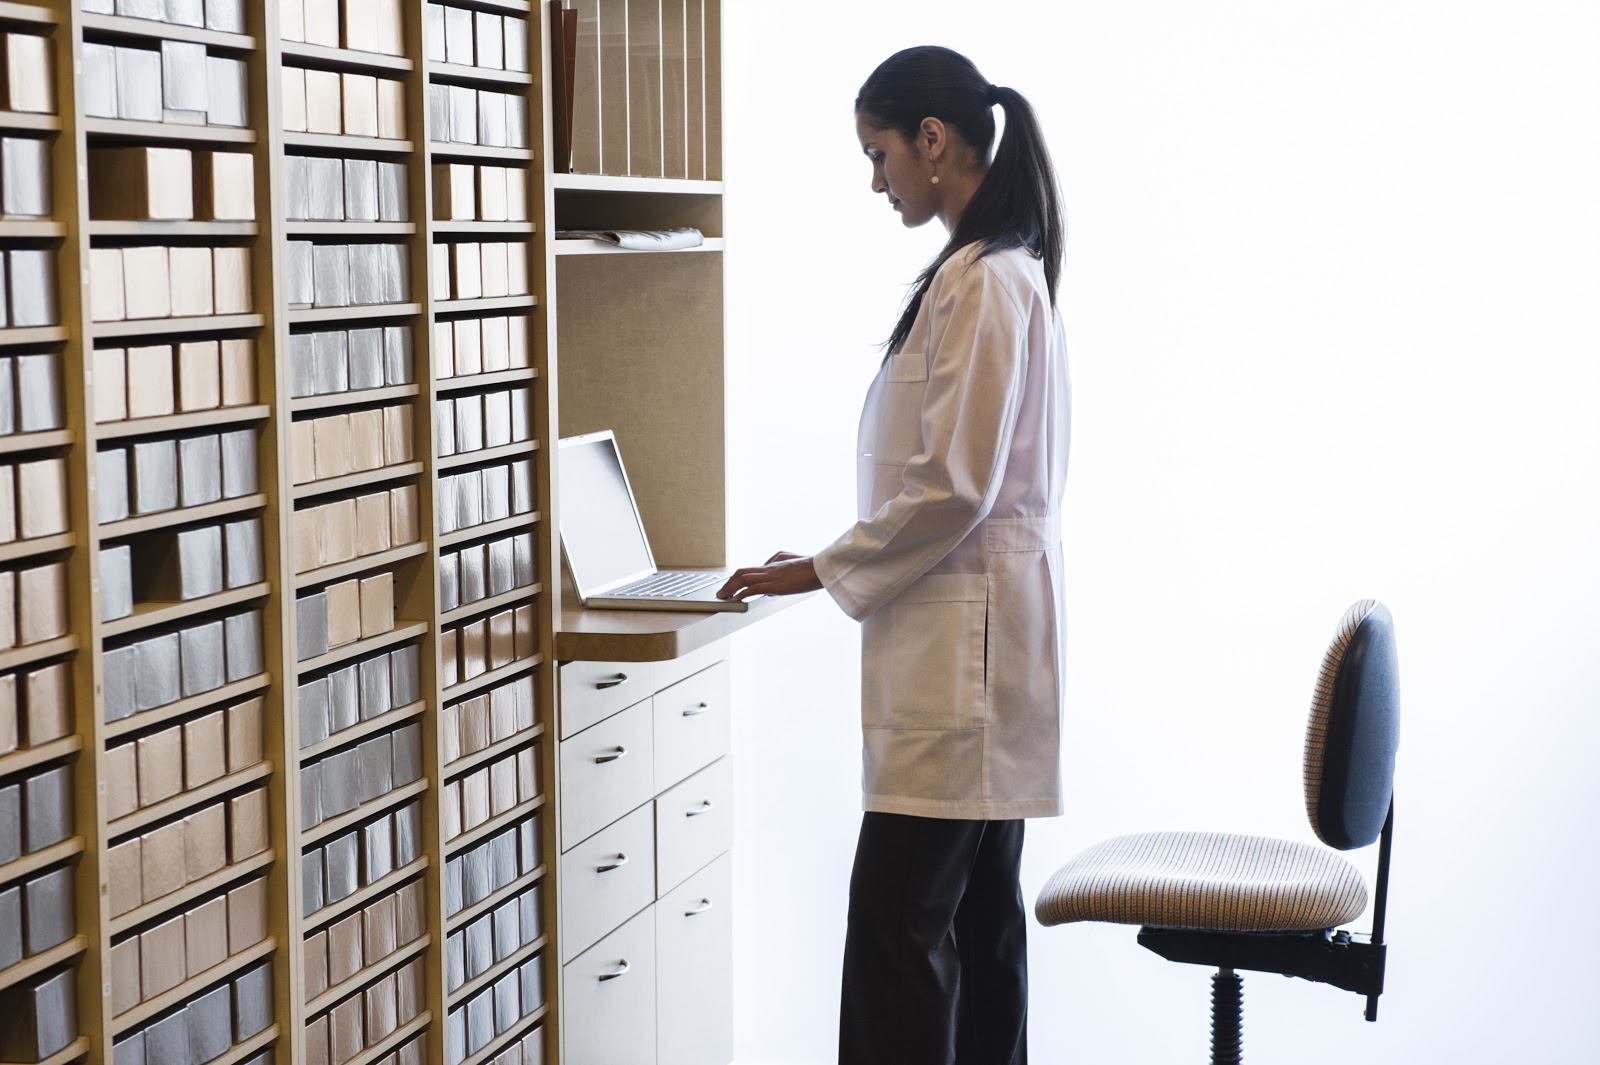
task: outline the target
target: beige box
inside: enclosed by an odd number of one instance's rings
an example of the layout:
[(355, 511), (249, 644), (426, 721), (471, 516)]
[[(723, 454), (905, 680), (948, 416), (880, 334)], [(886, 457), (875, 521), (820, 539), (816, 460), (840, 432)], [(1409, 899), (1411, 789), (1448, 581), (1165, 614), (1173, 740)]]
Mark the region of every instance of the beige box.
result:
[(328, 932), (319, 931), (306, 938), (304, 948), (304, 966), (305, 998), (309, 1003), (328, 989), (329, 981)]
[(464, 702), (458, 706), (461, 732), (461, 742), (463, 753), (470, 754), (481, 750), (489, 745), (490, 726), (488, 701), (480, 696)]
[[(396, 971), (397, 999), (397, 1014), (401, 1024), (406, 1024), (419, 1015), (422, 1009), (421, 996), (425, 983), (422, 958), (417, 958)], [(409, 1043), (401, 1050), (398, 1065), (422, 1065), (425, 1041), (420, 1038)]]
[(451, 296), (450, 244), (437, 243), (432, 246), (432, 298), (436, 301), (450, 300)]
[[(448, 320), (435, 321), (433, 334), (432, 355), (435, 377), (442, 380), (454, 376), (454, 323)], [(434, 252), (445, 251), (445, 265), (448, 266), (448, 248), (443, 245), (435, 245)], [(438, 288), (440, 275), (436, 273), (434, 284)]]
[(228, 948), (230, 954), (237, 954), (264, 940), (267, 934), (266, 879), (262, 878), (245, 883), (228, 892)]
[(355, 641), (362, 637), (360, 583), (353, 579), (330, 585), (326, 588), (328, 616), (328, 643), (330, 648), (341, 646)]
[(64, 459), (46, 459), (33, 462), (19, 463), (15, 468), (17, 499), (17, 527), (19, 537), (25, 540), (64, 533), (68, 529), (66, 468)]
[(187, 978), (184, 930), (184, 917), (180, 914), (140, 934), (141, 988), (145, 998), (153, 998), (175, 987)]
[[(121, 421), (128, 417), (127, 398), (127, 368), (125, 350), (121, 348), (101, 348), (94, 350), (93, 386), (95, 406), (95, 419), (97, 423)], [(121, 280), (118, 276), (116, 293), (119, 306), (121, 299)], [(112, 249), (116, 255), (120, 275), (120, 250)], [(98, 256), (103, 249), (91, 249), (91, 256)], [(95, 311), (95, 321), (105, 320)], [(94, 296), (98, 299), (100, 291), (96, 286)]]
[(228, 800), (230, 829), (230, 846), (231, 862), (237, 863), (266, 850), (268, 845), (268, 821), (267, 794), (265, 789), (256, 789)]
[(366, 1020), (369, 1040), (376, 1042), (390, 1035), (398, 1027), (395, 976), (392, 972), (365, 990)]
[(165, 318), (171, 316), (171, 296), (169, 280), (168, 248), (160, 246), (137, 246), (122, 249), (122, 267), (124, 290), (125, 316), (131, 320)]
[(310, 507), (295, 511), (293, 540), (296, 554), (296, 573), (306, 573), (325, 565), (326, 515), (323, 507)]
[[(14, 466), (4, 465), (0, 467), (0, 543), (11, 543), (17, 539), (17, 511), (16, 472)], [(0, 744), (0, 751), (11, 750)]]
[(440, 755), (442, 764), (447, 766), (461, 757), (463, 752), (462, 746), (459, 705), (452, 705), (444, 708), (440, 713), (442, 732)]
[(527, 319), (524, 315), (513, 315), (507, 318), (510, 359), (510, 368), (529, 368), (532, 364), (532, 353), (528, 342)]
[(144, 901), (154, 901), (182, 888), (186, 885), (185, 822), (177, 821), (142, 835), (140, 852)]
[(214, 302), (212, 258), (212, 249), (204, 247), (173, 247), (168, 249), (171, 316), (176, 317), (207, 316), (213, 314)]
[(356, 500), (348, 499), (325, 505), (319, 509), (322, 532), (322, 548), (320, 565), (334, 565), (352, 560), (358, 556), (357, 539), (358, 521)]
[(304, 27), (306, 43), (335, 48), (340, 47), (339, 16), (339, 4), (333, 0), (304, 0)]
[(527, 188), (527, 171), (519, 167), (506, 167), (505, 174), (507, 221), (528, 221)]
[(537, 652), (537, 637), (535, 633), (533, 607), (529, 605), (515, 608), (514, 614), (515, 657), (520, 660), (533, 657)]
[(398, 949), (397, 930), (398, 895), (390, 894), (370, 904), (364, 911), (365, 962), (370, 965), (388, 956)]
[(54, 67), (50, 40), (42, 36), (20, 33), (7, 33), (5, 37), (5, 63), (7, 110), (19, 112), (53, 114), (57, 113), (54, 83)]
[(226, 896), (219, 896), (186, 910), (184, 917), (184, 926), (187, 972), (198, 975), (222, 963), (228, 956), (228, 905)]
[(221, 340), (219, 346), (219, 355), (221, 382), (221, 404), (225, 407), (249, 405), (256, 402), (256, 372), (254, 342), (248, 338), (230, 338)]
[(364, 967), (363, 924), (363, 915), (360, 910), (330, 925), (327, 930), (328, 976), (330, 986), (336, 986), (351, 978)]
[(447, 689), (461, 681), (460, 654), (461, 634), (459, 629), (449, 628), (442, 631), (439, 638), (440, 686)]
[(141, 418), (167, 416), (177, 412), (173, 366), (173, 348), (169, 345), (153, 345), (125, 349), (127, 389), (126, 405), (128, 418)]
[(92, 320), (98, 322), (126, 320), (125, 286), (123, 274), (123, 248), (90, 248), (90, 303)]
[(378, 32), (376, 26), (375, 0), (343, 0), (342, 6), (343, 47), (353, 50), (373, 52), (378, 50), (375, 46)]
[(228, 863), (225, 815), (223, 805), (215, 804), (190, 814), (184, 819), (185, 865), (187, 880), (192, 883), (219, 871)]
[(489, 669), (497, 669), (516, 661), (514, 634), (514, 610), (508, 609), (492, 615), (489, 619)]
[(21, 738), (29, 748), (41, 746), (66, 736), (72, 731), (72, 680), (67, 663), (57, 663), (32, 671), (25, 676), (24, 686), (26, 725)]
[(263, 725), (264, 703), (263, 698), (259, 696), (228, 708), (226, 714), (227, 726), (227, 771), (235, 773), (259, 763), (264, 758), (264, 740)]
[(454, 340), (455, 376), (468, 376), (483, 373), (481, 322), (477, 318), (460, 319), (455, 323)]
[(497, 760), (489, 768), (490, 792), (490, 816), (499, 816), (517, 805), (518, 790), (517, 783), (516, 762), (514, 756)]
[[(293, 66), (282, 66), (280, 73), (281, 94), (284, 130), (288, 132), (308, 132), (308, 119), (306, 70)], [(286, 4), (292, 0), (283, 0)]]
[(451, 250), (451, 268), (452, 298), (458, 300), (481, 298), (483, 293), (481, 255), (480, 245), (474, 242), (459, 242), (449, 246)]
[(255, 221), (254, 166), (251, 156), (244, 152), (202, 151), (194, 155), (194, 209), (199, 218), (221, 221)]
[(503, 242), (487, 242), (480, 245), (481, 275), (481, 291), (484, 298), (502, 297), (510, 294), (508, 274), (508, 245)]
[(383, 408), (383, 444), (385, 465), (396, 465), (410, 462), (414, 454), (413, 441), (412, 410), (409, 405), (397, 405)]
[(352, 472), (351, 453), (351, 419), (347, 413), (315, 419), (311, 424), (314, 428), (315, 439), (314, 443), (315, 479), (319, 480), (347, 475)]
[(404, 91), (404, 83), (394, 79), (380, 78), (377, 82), (378, 128), (378, 137), (389, 139), (406, 139), (406, 113)]
[(219, 315), (251, 313), (253, 307), (250, 284), (250, 253), (247, 247), (217, 247), (212, 249), (215, 313)]
[(440, 818), (442, 831), (447, 842), (463, 832), (463, 781), (448, 781), (440, 791), (441, 797)]
[(424, 930), (423, 908), (425, 901), (422, 889), (422, 881), (415, 880), (398, 889), (394, 897), (397, 903), (396, 914), (396, 928), (397, 946), (405, 946), (420, 938)]
[(304, 42), (306, 38), (305, 0), (279, 0), (279, 26), (281, 39), (287, 41)]
[(477, 169), (478, 210), (480, 218), (485, 221), (508, 221), (506, 195), (506, 168), (492, 165), (479, 165)]
[(306, 108), (306, 130), (311, 133), (324, 134), (339, 134), (343, 132), (342, 114), (343, 110), (341, 77), (337, 72), (307, 69), (304, 73)]
[(307, 1022), (305, 1035), (306, 1065), (330, 1065), (330, 1015), (323, 1015)]
[(187, 149), (151, 147), (108, 147), (90, 149), (88, 171), (91, 218), (110, 220), (192, 220), (195, 216), (193, 189), (193, 154)]
[(117, 747), (109, 748), (106, 753), (102, 777), (105, 784), (107, 819), (113, 821), (130, 814), (139, 808), (139, 798), (137, 778), (137, 747), (133, 742)]
[(516, 759), (518, 800), (527, 803), (538, 797), (540, 791), (538, 765), (536, 757), (536, 748), (529, 747), (517, 752)]
[(194, 790), (225, 775), (227, 771), (226, 726), (226, 713), (219, 710), (185, 723), (182, 727), (185, 790)]
[[(336, 1065), (347, 1062), (365, 1048), (363, 996), (357, 995), (334, 1007), (329, 1015), (330, 1025), (331, 1061)], [(330, 979), (332, 979), (332, 960), (330, 952)]]
[(481, 620), (464, 625), (459, 628), (461, 646), (462, 680), (469, 680), (487, 672), (488, 648), (488, 626), (486, 621)]
[(385, 465), (384, 446), (384, 412), (380, 407), (353, 412), (349, 415), (350, 433), (350, 460), (353, 473), (378, 469)]
[(404, 28), (402, 10), (399, 0), (372, 0), (372, 14), (374, 27), (373, 38), (373, 50), (390, 55), (405, 55), (404, 40)]
[(507, 244), (507, 262), (508, 294), (514, 296), (525, 296), (531, 293), (526, 246), (520, 243)]
[(417, 542), (420, 538), (418, 503), (418, 490), (414, 484), (392, 488), (389, 492), (391, 523), (391, 536), (395, 545), (400, 546)]
[(360, 633), (362, 638), (369, 638), (391, 631), (394, 627), (394, 577), (392, 573), (385, 572), (360, 580)]
[(295, 485), (306, 484), (317, 480), (315, 437), (316, 420), (292, 421), (291, 429), (292, 480)]
[(378, 133), (377, 79), (370, 75), (342, 73), (344, 132), (348, 135), (370, 137), (376, 137)]
[(390, 502), (388, 493), (382, 492), (358, 497), (353, 501), (355, 508), (356, 556), (366, 556), (386, 551), (392, 547)]
[(137, 750), (139, 792), (143, 805), (148, 806), (180, 794), (183, 790), (183, 753), (181, 728), (175, 726), (137, 739)]
[(213, 409), (221, 406), (221, 372), (219, 343), (215, 340), (200, 340), (180, 343), (177, 347), (178, 410), (185, 412)]
[(490, 815), (489, 767), (482, 767), (461, 778), (461, 822), (463, 831), (469, 831), (487, 821)]
[(111, 1012), (114, 1017), (139, 1004), (142, 1000), (140, 937), (134, 936), (110, 948), (110, 968)]
[(19, 582), (15, 571), (5, 570), (0, 572), (0, 650), (8, 650), (17, 646), (18, 636), (18, 617), (16, 593)]
[(110, 848), (107, 853), (107, 868), (108, 900), (112, 918), (129, 912), (141, 905), (143, 901), (143, 888), (142, 837), (137, 837)]
[(433, 211), (436, 220), (474, 220), (478, 217), (473, 177), (475, 168), (470, 164), (437, 164), (433, 164)]
[(509, 333), (509, 318), (496, 316), (482, 319), (480, 327), (481, 331), (481, 352), (483, 372), (492, 373), (506, 370), (511, 368)]

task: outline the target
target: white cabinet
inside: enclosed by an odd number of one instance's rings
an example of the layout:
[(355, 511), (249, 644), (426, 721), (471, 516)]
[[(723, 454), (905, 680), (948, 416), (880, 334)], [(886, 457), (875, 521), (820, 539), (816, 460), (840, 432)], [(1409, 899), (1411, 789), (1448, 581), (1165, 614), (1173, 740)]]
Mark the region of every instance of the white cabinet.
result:
[(646, 906), (655, 898), (654, 835), (650, 806), (645, 805), (571, 849), (559, 859), (562, 923), (562, 957), (568, 960)]
[(733, 827), (731, 806), (732, 778), (729, 760), (724, 757), (655, 799), (655, 820), (657, 851), (657, 894), (661, 896), (731, 847)]
[(731, 855), (726, 853), (664, 896), (655, 904), (657, 984), (657, 1065), (721, 1065), (731, 1060), (733, 1051), (732, 978)]
[(648, 699), (560, 742), (561, 782), (561, 850), (566, 850), (647, 801), (657, 792), (654, 779), (652, 701)]
[(564, 966), (562, 978), (562, 1030), (565, 1047), (564, 1061), (586, 1065), (649, 1065), (656, 1060), (657, 987), (658, 983), (654, 907), (648, 907)]

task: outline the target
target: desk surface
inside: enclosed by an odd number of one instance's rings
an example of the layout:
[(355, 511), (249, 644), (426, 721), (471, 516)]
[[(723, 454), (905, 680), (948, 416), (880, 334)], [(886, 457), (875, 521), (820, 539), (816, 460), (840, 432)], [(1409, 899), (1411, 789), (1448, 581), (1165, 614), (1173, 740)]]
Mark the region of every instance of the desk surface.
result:
[(679, 612), (590, 609), (564, 604), (556, 637), (556, 658), (560, 661), (669, 661), (726, 637), (809, 598), (809, 594), (765, 597), (743, 612)]

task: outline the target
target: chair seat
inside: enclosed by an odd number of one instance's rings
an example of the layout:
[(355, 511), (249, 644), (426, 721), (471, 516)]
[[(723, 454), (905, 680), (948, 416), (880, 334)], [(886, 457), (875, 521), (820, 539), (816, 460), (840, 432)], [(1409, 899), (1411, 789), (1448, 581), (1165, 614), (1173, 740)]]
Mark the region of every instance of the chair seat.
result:
[(1118, 837), (1089, 848), (1060, 868), (1042, 888), (1036, 904), (1036, 915), (1043, 925), (1091, 921), (1222, 932), (1299, 932), (1329, 929), (1358, 917), (1367, 907), (1367, 891), (1360, 873), (1348, 862), (1330, 851), (1290, 841), (1233, 834), (1185, 832), (1156, 832)]

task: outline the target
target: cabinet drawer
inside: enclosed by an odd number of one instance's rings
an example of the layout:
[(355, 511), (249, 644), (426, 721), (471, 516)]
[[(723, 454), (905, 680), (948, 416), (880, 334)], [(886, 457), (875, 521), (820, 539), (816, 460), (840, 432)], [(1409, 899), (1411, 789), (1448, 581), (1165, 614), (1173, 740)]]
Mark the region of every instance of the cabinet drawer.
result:
[(616, 712), (653, 694), (657, 685), (656, 665), (652, 663), (572, 661), (562, 664), (558, 669), (560, 738), (564, 739), (583, 730)]
[(730, 666), (724, 661), (659, 692), (654, 699), (655, 787), (660, 790), (670, 787), (728, 752), (731, 740)]
[(653, 781), (653, 742), (652, 703), (649, 699), (560, 742), (561, 847), (564, 851), (648, 800), (656, 791)]
[(658, 797), (654, 805), (657, 848), (657, 896), (663, 895), (731, 847), (733, 831), (731, 759), (723, 758)]
[(570, 960), (654, 900), (654, 849), (652, 806), (648, 804), (563, 854), (560, 863), (563, 962)]
[(658, 1041), (656, 1065), (727, 1065), (733, 1058), (731, 855), (726, 853), (655, 903)]
[(561, 1031), (564, 1044), (563, 1061), (592, 1065), (651, 1065), (656, 1059), (656, 971), (654, 911), (649, 907), (562, 968)]

